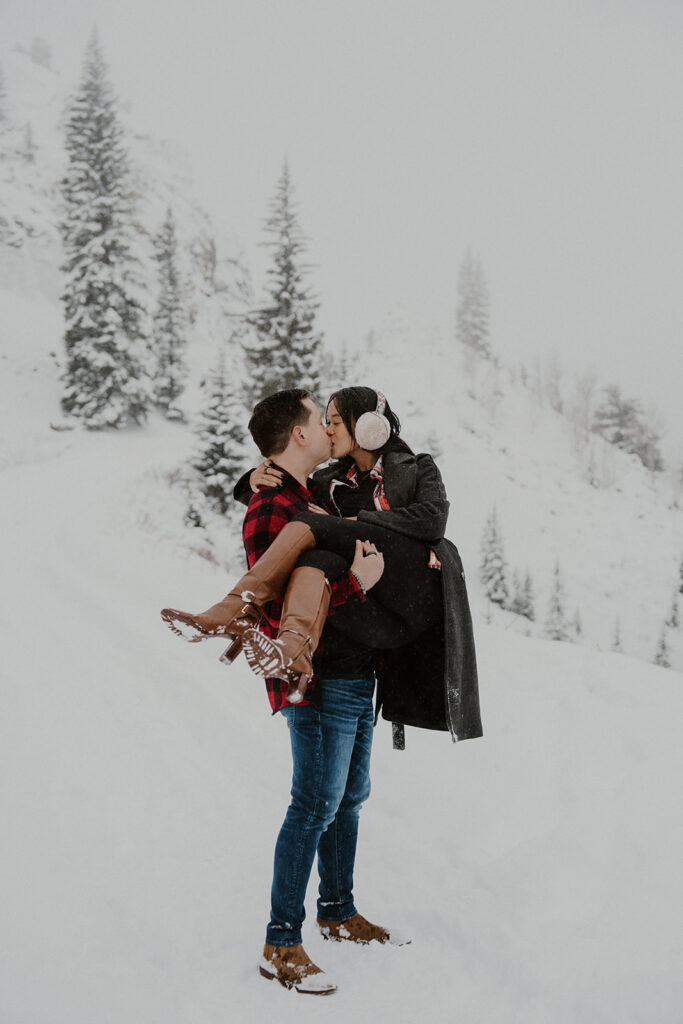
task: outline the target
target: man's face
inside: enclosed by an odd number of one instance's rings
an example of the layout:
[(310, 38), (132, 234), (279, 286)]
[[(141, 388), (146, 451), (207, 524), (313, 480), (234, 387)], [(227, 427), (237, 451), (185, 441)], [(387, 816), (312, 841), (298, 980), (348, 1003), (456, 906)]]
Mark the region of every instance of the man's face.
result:
[(307, 447), (312, 461), (310, 465), (315, 466), (328, 460), (331, 454), (331, 443), (321, 413), (310, 399), (302, 399), (303, 406), (311, 411), (308, 422), (300, 428), (307, 442)]

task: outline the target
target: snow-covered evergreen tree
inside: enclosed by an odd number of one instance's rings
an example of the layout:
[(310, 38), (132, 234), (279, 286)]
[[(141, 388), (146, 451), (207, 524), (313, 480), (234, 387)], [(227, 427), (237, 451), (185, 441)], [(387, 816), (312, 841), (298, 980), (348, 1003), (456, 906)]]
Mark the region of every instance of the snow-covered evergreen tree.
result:
[(467, 348), (473, 350), (486, 357), (490, 357), (489, 330), (489, 300), (487, 284), (481, 263), (468, 248), (460, 270), (457, 289), (458, 299), (456, 314), (456, 339)]
[(554, 572), (553, 583), (544, 630), (545, 634), (549, 639), (567, 641), (571, 639), (571, 634), (566, 620), (565, 609), (565, 600), (564, 589), (561, 577), (559, 562), (556, 562)]
[(683, 594), (683, 557), (680, 562), (678, 571), (679, 573), (678, 592)]
[(581, 637), (583, 633), (583, 627), (579, 608), (577, 607), (575, 611), (573, 620), (572, 625), (574, 633), (577, 638)]
[(263, 397), (283, 388), (304, 387), (317, 397), (321, 381), (321, 335), (315, 330), (315, 315), (319, 304), (314, 301), (306, 281), (307, 268), (300, 260), (306, 248), (305, 239), (299, 224), (288, 165), (286, 161), (264, 226), (268, 237), (264, 244), (272, 250), (273, 262), (268, 272), (267, 294), (263, 305), (249, 319), (255, 330), (256, 337), (245, 348), (246, 375), (245, 390), (249, 406)]
[(481, 576), (486, 597), (492, 602), (504, 608), (508, 607), (509, 593), (506, 577), (506, 566), (503, 551), (503, 545), (496, 506), (494, 506), (486, 521), (481, 542), (482, 559), (480, 567)]
[(155, 240), (155, 248), (159, 277), (159, 297), (154, 319), (154, 353), (156, 365), (153, 385), (154, 391), (154, 401), (168, 419), (181, 420), (185, 417), (177, 402), (184, 391), (187, 372), (184, 357), (186, 346), (186, 320), (183, 307), (177, 263), (177, 243), (175, 221), (170, 206), (163, 224)]
[(235, 483), (245, 470), (246, 412), (238, 396), (238, 388), (234, 379), (228, 371), (226, 354), (223, 349), (205, 384), (206, 402), (198, 418), (196, 452), (191, 463), (201, 476), (201, 489), (212, 509), (223, 515), (235, 504), (232, 494)]
[(610, 443), (627, 452), (636, 455), (646, 468), (660, 472), (665, 466), (658, 444), (659, 436), (645, 420), (641, 407), (637, 400), (624, 398), (616, 384), (605, 388), (605, 398), (595, 411), (592, 429)]
[(149, 320), (139, 276), (140, 266), (134, 254), (132, 201), (130, 195), (128, 162), (107, 69), (96, 32), (92, 33), (86, 49), (81, 82), (70, 104), (66, 121), (67, 170), (62, 185), (65, 214), (62, 226), (66, 279), (64, 292), (66, 363), (62, 408), (65, 413), (80, 418), (89, 430), (143, 421), (151, 397), (146, 368), (148, 356)]
[(675, 629), (679, 628), (680, 624), (678, 601), (678, 595), (676, 590), (673, 595), (669, 615), (666, 621), (665, 625), (670, 628)]
[(516, 565), (513, 570), (512, 579), (512, 595), (509, 601), (509, 610), (517, 615), (522, 614), (521, 610), (523, 602), (523, 598), (522, 585), (519, 572)]
[(670, 668), (671, 667), (669, 658), (670, 654), (667, 642), (666, 631), (666, 627), (663, 625), (654, 659), (654, 664), (666, 668)]
[(526, 571), (522, 594), (523, 604), (523, 609), (522, 614), (531, 621), (535, 621), (535, 616), (534, 597), (532, 579), (529, 571)]
[(516, 566), (513, 572), (512, 591), (512, 596), (509, 602), (509, 610), (532, 621), (534, 620), (533, 588), (530, 573), (527, 571), (523, 582)]

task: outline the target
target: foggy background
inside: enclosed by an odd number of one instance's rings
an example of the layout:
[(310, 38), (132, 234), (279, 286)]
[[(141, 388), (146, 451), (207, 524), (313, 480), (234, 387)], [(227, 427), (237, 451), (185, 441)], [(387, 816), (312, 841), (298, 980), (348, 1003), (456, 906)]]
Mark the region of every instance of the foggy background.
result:
[(507, 364), (556, 354), (567, 374), (593, 365), (602, 386), (613, 381), (660, 413), (666, 456), (680, 458), (683, 421), (679, 392), (683, 371), (682, 155), (683, 9), (665, 0), (577, 3), (524, 0), (515, 4), (388, 0), (260, 0), (217, 2), (209, 0), (60, 0), (4, 0), (0, 21), (5, 46), (42, 36), (53, 47), (53, 67), (76, 88), (87, 36), (96, 23), (115, 89), (132, 129), (170, 139), (187, 152), (200, 196), (218, 225), (240, 245), (258, 283), (266, 266), (262, 222), (285, 156), (289, 159), (320, 307), (319, 323), (331, 348), (346, 341), (352, 352), (388, 314), (400, 311), (413, 321), (453, 331), (458, 271), (468, 244), (481, 259), (490, 289), (492, 350)]

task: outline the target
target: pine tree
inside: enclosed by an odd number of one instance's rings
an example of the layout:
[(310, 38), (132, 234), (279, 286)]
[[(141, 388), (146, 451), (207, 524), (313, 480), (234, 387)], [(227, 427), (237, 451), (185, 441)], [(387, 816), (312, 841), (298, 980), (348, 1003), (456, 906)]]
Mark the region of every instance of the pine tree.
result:
[(527, 571), (525, 577), (522, 595), (523, 597), (523, 609), (522, 613), (531, 621), (535, 621), (535, 617), (534, 598), (532, 580), (529, 571)]
[(509, 603), (509, 610), (534, 622), (535, 615), (534, 613), (533, 590), (531, 576), (527, 570), (523, 583), (521, 580), (520, 573), (516, 567), (513, 572), (512, 592), (512, 597)]
[(683, 559), (682, 557), (679, 567), (679, 575), (678, 592), (683, 594)]
[(252, 405), (261, 398), (283, 388), (304, 387), (316, 396), (320, 390), (321, 370), (321, 336), (315, 329), (315, 314), (319, 304), (314, 301), (305, 280), (307, 267), (300, 262), (306, 248), (305, 239), (298, 222), (297, 208), (292, 196), (292, 184), (286, 161), (275, 194), (270, 203), (270, 214), (265, 223), (268, 238), (264, 245), (273, 250), (273, 263), (268, 272), (265, 304), (248, 319), (255, 329), (256, 337), (244, 350), (248, 380), (245, 386), (248, 403)]
[(458, 299), (456, 314), (456, 337), (460, 343), (488, 358), (491, 354), (489, 340), (489, 299), (486, 281), (480, 260), (474, 257), (470, 249), (468, 249), (460, 269), (457, 291)]
[(512, 577), (512, 596), (509, 602), (509, 610), (518, 615), (522, 614), (523, 599), (522, 586), (518, 569), (514, 567)]
[(207, 400), (197, 422), (197, 445), (192, 465), (202, 476), (201, 488), (213, 510), (223, 515), (235, 504), (232, 495), (234, 484), (245, 470), (245, 409), (237, 397), (238, 389), (227, 369), (225, 352), (221, 351), (219, 358), (206, 383)]
[(177, 403), (184, 390), (187, 368), (184, 361), (186, 342), (185, 332), (186, 324), (182, 303), (177, 262), (177, 244), (175, 224), (172, 212), (169, 206), (163, 226), (155, 239), (155, 247), (160, 287), (157, 308), (154, 318), (154, 351), (156, 359), (156, 370), (154, 380), (154, 401), (169, 420), (182, 420), (185, 416)]
[(565, 616), (565, 602), (564, 589), (561, 578), (559, 562), (555, 564), (553, 586), (551, 594), (545, 626), (545, 634), (549, 639), (567, 641), (571, 639)]
[(128, 162), (111, 86), (96, 32), (92, 34), (86, 49), (81, 83), (69, 107), (66, 124), (67, 171), (61, 185), (66, 212), (62, 226), (66, 280), (63, 298), (66, 324), (65, 339), (67, 359), (64, 381), (63, 411), (81, 419), (90, 430), (144, 420), (150, 397), (145, 365), (148, 355), (148, 321), (139, 274), (139, 264), (133, 253), (132, 220)]
[(497, 604), (504, 608), (508, 607), (509, 593), (506, 578), (506, 567), (503, 551), (503, 546), (496, 507), (494, 506), (486, 521), (482, 538), (482, 558), (480, 569), (486, 597), (493, 603)]
[(574, 617), (572, 625), (574, 633), (577, 638), (583, 634), (583, 627), (579, 609), (578, 606), (575, 610)]
[(334, 368), (337, 379), (332, 386), (340, 388), (351, 386), (350, 375), (350, 362), (347, 343), (343, 340), (339, 357), (334, 364)]
[(680, 626), (680, 622), (678, 604), (678, 595), (675, 591), (672, 598), (672, 602), (669, 614), (665, 624), (668, 628), (676, 629)]
[(592, 430), (611, 444), (631, 454), (636, 454), (645, 467), (654, 471), (661, 471), (664, 467), (664, 462), (658, 446), (659, 437), (645, 420), (638, 400), (624, 398), (618, 386), (612, 385), (605, 389), (605, 397), (595, 412), (592, 426)]
[(666, 668), (670, 668), (669, 653), (670, 655), (666, 637), (666, 627), (663, 626), (654, 660), (654, 664)]

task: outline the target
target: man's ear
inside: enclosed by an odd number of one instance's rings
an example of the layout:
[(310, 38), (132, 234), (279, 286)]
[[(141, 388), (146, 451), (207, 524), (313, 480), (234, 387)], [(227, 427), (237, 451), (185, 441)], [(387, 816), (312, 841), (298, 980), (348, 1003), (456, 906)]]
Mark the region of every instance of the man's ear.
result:
[(301, 425), (296, 425), (292, 428), (291, 437), (297, 445), (297, 446), (302, 447), (305, 445), (306, 441)]

